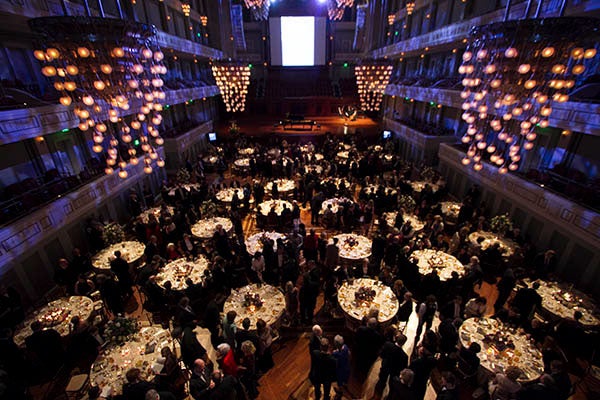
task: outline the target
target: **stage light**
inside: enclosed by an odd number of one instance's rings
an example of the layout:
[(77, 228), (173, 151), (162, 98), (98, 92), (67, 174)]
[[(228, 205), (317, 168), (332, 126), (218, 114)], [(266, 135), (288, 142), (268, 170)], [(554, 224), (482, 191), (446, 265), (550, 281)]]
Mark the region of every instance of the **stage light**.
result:
[(324, 4), (328, 1), (326, 0), (317, 0), (317, 2), (321, 4)]

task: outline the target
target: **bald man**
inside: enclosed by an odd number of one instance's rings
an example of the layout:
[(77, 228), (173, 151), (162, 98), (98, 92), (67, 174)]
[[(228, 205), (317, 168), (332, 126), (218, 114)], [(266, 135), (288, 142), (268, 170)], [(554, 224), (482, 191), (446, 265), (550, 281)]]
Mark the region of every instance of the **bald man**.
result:
[(194, 400), (203, 400), (208, 399), (215, 385), (215, 383), (211, 380), (209, 371), (204, 360), (200, 359), (196, 359), (193, 365), (192, 376), (191, 376), (189, 385), (190, 389), (190, 393)]

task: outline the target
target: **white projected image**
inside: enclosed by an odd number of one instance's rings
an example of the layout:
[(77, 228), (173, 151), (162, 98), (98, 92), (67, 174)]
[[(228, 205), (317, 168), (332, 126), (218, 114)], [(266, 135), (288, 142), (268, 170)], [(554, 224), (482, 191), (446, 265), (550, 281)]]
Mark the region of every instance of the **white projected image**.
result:
[(285, 16), (281, 18), (281, 34), (282, 56), (282, 66), (314, 66), (314, 48), (315, 26), (315, 18), (310, 16), (295, 17)]

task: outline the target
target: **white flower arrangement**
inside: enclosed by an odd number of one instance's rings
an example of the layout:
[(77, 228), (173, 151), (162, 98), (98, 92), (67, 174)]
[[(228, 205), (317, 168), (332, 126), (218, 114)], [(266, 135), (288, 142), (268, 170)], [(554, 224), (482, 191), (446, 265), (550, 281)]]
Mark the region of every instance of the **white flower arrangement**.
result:
[(102, 233), (102, 237), (104, 241), (106, 246), (122, 242), (125, 238), (125, 234), (122, 226), (116, 223), (108, 223), (104, 228)]

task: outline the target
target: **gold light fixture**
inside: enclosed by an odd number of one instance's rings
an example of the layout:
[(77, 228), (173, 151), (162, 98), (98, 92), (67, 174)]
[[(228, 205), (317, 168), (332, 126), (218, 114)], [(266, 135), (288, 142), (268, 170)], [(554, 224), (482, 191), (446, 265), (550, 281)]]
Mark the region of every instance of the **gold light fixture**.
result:
[(245, 109), (246, 98), (250, 81), (250, 67), (246, 65), (236, 65), (227, 64), (223, 65), (213, 65), (212, 68), (213, 75), (219, 88), (225, 104), (227, 112), (243, 112)]
[(330, 20), (342, 20), (344, 13), (346, 7), (352, 7), (354, 4), (354, 0), (328, 0), (327, 4), (328, 10), (328, 16)]
[(415, 8), (415, 2), (411, 1), (410, 1), (406, 3), (406, 12), (408, 16), (412, 15), (413, 12)]
[(246, 7), (251, 11), (253, 15), (256, 20), (267, 20), (269, 15), (270, 0), (244, 0)]
[(463, 62), (458, 71), (464, 75), (461, 97), (464, 101), (462, 118), (469, 125), (461, 141), (469, 146), (466, 156), (462, 160), (463, 165), (473, 164), (474, 170), (479, 171), (483, 168), (482, 161), (488, 159), (492, 165), (496, 166), (501, 174), (518, 170), (523, 151), (532, 150), (537, 136), (536, 128), (547, 128), (554, 104), (569, 101), (568, 91), (574, 87), (575, 83), (593, 62), (599, 37), (597, 20), (590, 18), (549, 18), (509, 21), (501, 22), (473, 28), (468, 46), (462, 58)]
[(208, 22), (208, 17), (205, 15), (201, 15), (203, 16), (200, 16), (201, 25), (205, 27), (207, 26)]
[(355, 73), (357, 81), (358, 91), (362, 111), (379, 111), (385, 90), (390, 80), (393, 67), (390, 65), (383, 65), (364, 65), (355, 67)]
[(392, 14), (388, 15), (388, 25), (390, 25), (390, 26), (394, 24), (395, 20), (395, 14)]
[(191, 12), (191, 5), (188, 3), (184, 2), (183, 1), (181, 5), (182, 7), (182, 11), (185, 17), (189, 17)]
[[(74, 113), (80, 120), (79, 129), (83, 131), (93, 130), (93, 151), (99, 153), (106, 152), (106, 174), (112, 174), (115, 167), (120, 169), (118, 175), (123, 178), (127, 177), (126, 164), (137, 164), (136, 150), (132, 145), (134, 134), (137, 133), (145, 159), (146, 171), (152, 171), (151, 165), (159, 158), (154, 145), (160, 146), (165, 142), (159, 135), (158, 127), (162, 121), (162, 102), (166, 96), (162, 89), (164, 83), (161, 76), (168, 72), (162, 61), (164, 57), (156, 41), (156, 29), (151, 26), (126, 20), (78, 16), (74, 17), (48, 17), (29, 20), (32, 30), (42, 36), (43, 42), (41, 49), (34, 51), (34, 57), (43, 63), (42, 74), (52, 80), (54, 88), (62, 94), (58, 102), (67, 107), (73, 106)], [(122, 116), (136, 108), (136, 112), (128, 124)]]

